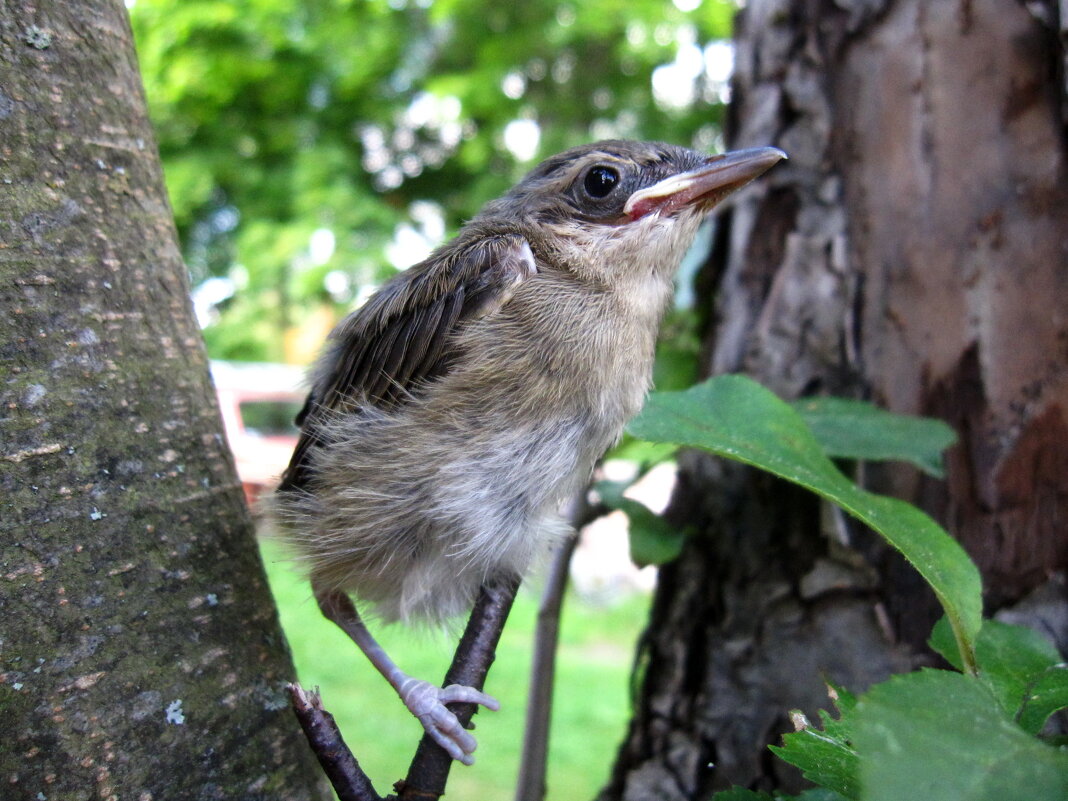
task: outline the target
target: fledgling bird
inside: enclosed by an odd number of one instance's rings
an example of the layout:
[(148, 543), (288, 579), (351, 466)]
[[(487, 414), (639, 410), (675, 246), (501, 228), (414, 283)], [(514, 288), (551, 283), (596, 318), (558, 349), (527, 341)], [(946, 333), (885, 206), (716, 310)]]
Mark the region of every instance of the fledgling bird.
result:
[(495, 575), (523, 575), (565, 528), (558, 507), (587, 484), (595, 462), (619, 437), (625, 422), (637, 412), (650, 385), (656, 335), (672, 291), (672, 278), (707, 211), (786, 156), (777, 148), (757, 148), (712, 157), (660, 142), (606, 141), (571, 149), (544, 161), (504, 196), (487, 204), (449, 243), (384, 285), (368, 302), (338, 325), (313, 373), (312, 389), (299, 418), (302, 435), (276, 496), (279, 516), (306, 562), (320, 607), (351, 635), (440, 745), (468, 765), (476, 743), (443, 704), (462, 700), (496, 708), (496, 701), (470, 687), (441, 688), (404, 675), (377, 644), (346, 600), (348, 593), (386, 619), (444, 621), (469, 610), (481, 585)]

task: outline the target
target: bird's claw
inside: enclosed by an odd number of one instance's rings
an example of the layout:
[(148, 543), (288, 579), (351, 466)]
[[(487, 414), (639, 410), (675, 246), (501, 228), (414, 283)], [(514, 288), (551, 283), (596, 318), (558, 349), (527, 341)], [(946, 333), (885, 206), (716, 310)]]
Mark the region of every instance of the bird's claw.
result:
[(455, 684), (440, 688), (426, 681), (410, 678), (400, 687), (399, 694), (405, 705), (420, 722), (427, 734), (453, 758), (466, 765), (472, 765), (474, 761), (473, 753), (477, 746), (476, 739), (461, 724), (455, 714), (446, 707), (447, 703), (457, 702), (476, 703), (494, 711), (500, 708), (496, 699), (471, 687)]

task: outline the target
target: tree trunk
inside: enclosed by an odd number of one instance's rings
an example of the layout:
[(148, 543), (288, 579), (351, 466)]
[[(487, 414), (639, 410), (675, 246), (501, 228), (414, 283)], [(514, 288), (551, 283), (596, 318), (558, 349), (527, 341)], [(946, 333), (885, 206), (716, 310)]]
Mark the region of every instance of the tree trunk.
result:
[[(731, 146), (781, 145), (792, 157), (721, 217), (702, 289), (709, 302), (706, 372), (746, 372), (787, 397), (822, 393), (867, 398), (894, 411), (942, 416), (957, 429), (961, 442), (949, 452), (947, 481), (933, 481), (906, 467), (869, 467), (857, 476), (869, 487), (918, 503), (942, 522), (963, 544), (982, 570), (988, 613), (1033, 625), (1068, 649), (1068, 239), (1063, 35), (1055, 4), (984, 0), (939, 3), (749, 1), (738, 26)], [(923, 644), (939, 612), (934, 598), (912, 569), (858, 526), (805, 494), (748, 470), (689, 453), (671, 515), (703, 527), (677, 562), (663, 570), (642, 652), (640, 697), (605, 799), (692, 799), (731, 785), (796, 790), (801, 779), (765, 748), (790, 729), (787, 710), (827, 707), (824, 676), (853, 690), (932, 659)]]
[(253, 529), (223, 436), (199, 332), (196, 328), (137, 70), (126, 12), (119, 0), (42, 4), (5, 0), (0, 2), (0, 333), (2, 436), (0, 443), (0, 666), (0, 779), (6, 799), (306, 799), (318, 797), (317, 772), (284, 699), (283, 684), (294, 675), (255, 546)]

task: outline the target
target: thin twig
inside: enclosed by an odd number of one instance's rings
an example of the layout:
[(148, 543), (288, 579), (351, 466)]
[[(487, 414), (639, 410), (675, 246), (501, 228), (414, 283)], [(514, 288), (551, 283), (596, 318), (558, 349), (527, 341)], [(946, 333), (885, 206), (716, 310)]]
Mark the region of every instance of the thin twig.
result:
[(583, 528), (611, 511), (601, 503), (591, 503), (585, 492), (573, 498), (567, 516), (573, 532), (554, 552), (549, 574), (541, 597), (536, 627), (523, 747), (517, 784), (516, 801), (542, 801), (546, 792), (547, 759), (559, 624), (569, 573), (570, 563)]
[[(482, 587), (451, 665), (442, 685), (459, 684), (481, 690), (495, 655), (496, 647), (519, 586), (517, 576), (490, 582)], [(407, 777), (395, 785), (400, 800), (405, 801), (436, 799), (443, 794), (453, 759), (425, 733), (411, 763)], [(478, 706), (472, 703), (450, 703), (448, 707), (457, 717), (461, 724), (467, 727)]]
[(542, 801), (545, 796), (548, 746), (556, 655), (561, 611), (568, 578), (570, 562), (580, 535), (576, 528), (558, 547), (554, 553), (551, 567), (541, 598), (537, 619), (522, 755), (517, 783), (516, 801)]
[(332, 715), (323, 708), (318, 692), (307, 693), (296, 682), (287, 685), (293, 710), (315, 755), (338, 796), (339, 801), (382, 801), (344, 741)]

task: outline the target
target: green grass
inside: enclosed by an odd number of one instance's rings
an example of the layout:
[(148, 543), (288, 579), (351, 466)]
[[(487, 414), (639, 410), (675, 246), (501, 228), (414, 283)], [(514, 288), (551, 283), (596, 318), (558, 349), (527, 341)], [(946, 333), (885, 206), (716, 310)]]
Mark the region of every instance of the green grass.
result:
[[(606, 779), (630, 712), (628, 685), (634, 645), (647, 616), (648, 598), (637, 595), (611, 607), (595, 607), (569, 596), (565, 605), (558, 658), (550, 745), (547, 801), (579, 801), (593, 798)], [(265, 565), (301, 683), (307, 688), (319, 686), (325, 707), (335, 716), (346, 741), (381, 794), (389, 792), (394, 781), (403, 777), (422, 728), (404, 709), (395, 694), (341, 631), (320, 616), (307, 584), (285, 558), (283, 549), (267, 537), (261, 540)], [(475, 766), (453, 765), (446, 796), (457, 801), (504, 801), (514, 796), (522, 737), (537, 598), (533, 589), (520, 591), (499, 646), (485, 689), (502, 703), (500, 712), (481, 711), (475, 718), (479, 747)], [(454, 645), (446, 635), (382, 625), (372, 631), (402, 669), (418, 677), (439, 681), (447, 668)]]

